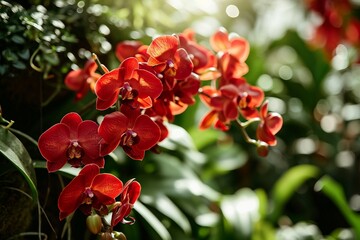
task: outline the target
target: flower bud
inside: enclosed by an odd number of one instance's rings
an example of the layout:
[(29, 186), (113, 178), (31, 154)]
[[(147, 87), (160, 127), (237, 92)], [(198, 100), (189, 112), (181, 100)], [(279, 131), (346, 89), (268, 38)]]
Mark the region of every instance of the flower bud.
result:
[(258, 141), (257, 146), (257, 151), (258, 155), (262, 157), (266, 157), (268, 155), (269, 151), (269, 145), (266, 143), (262, 141)]
[(100, 239), (103, 240), (114, 240), (114, 239), (111, 233), (109, 232), (104, 232), (100, 234)]
[(89, 216), (88, 216), (86, 220), (86, 223), (87, 227), (91, 233), (96, 234), (98, 234), (101, 230), (102, 226), (102, 222), (101, 217), (97, 214), (93, 214)]
[(120, 232), (114, 232), (114, 237), (118, 240), (127, 240), (127, 239), (124, 233)]

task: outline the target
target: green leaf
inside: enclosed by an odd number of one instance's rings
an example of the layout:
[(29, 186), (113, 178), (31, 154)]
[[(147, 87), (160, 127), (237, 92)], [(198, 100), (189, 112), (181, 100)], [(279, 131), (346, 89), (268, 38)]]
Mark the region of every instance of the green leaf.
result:
[(59, 64), (59, 60), (60, 61), (58, 56), (57, 53), (53, 52), (47, 52), (49, 53), (44, 53), (43, 56), (46, 61), (52, 65), (55, 66)]
[(37, 202), (38, 194), (36, 184), (36, 178), (35, 171), (32, 165), (32, 160), (29, 154), (24, 146), (19, 139), (8, 130), (3, 127), (0, 127), (0, 151), (20, 172), (24, 176), (30, 187), (32, 194), (33, 201)]
[(18, 59), (17, 55), (14, 53), (9, 49), (4, 49), (6, 50), (2, 51), (2, 54), (6, 60), (11, 62), (13, 61), (17, 61)]
[(150, 210), (144, 205), (139, 201), (137, 201), (134, 206), (134, 210), (140, 214), (148, 223), (155, 231), (162, 240), (170, 240), (171, 238), (170, 234), (166, 228)]
[(279, 240), (276, 235), (276, 233), (274, 228), (271, 223), (268, 223), (270, 222), (259, 220), (261, 221), (256, 222), (254, 226), (254, 230), (252, 236), (251, 235), (251, 240), (265, 240), (263, 239), (270, 240)]
[(27, 60), (28, 60), (30, 56), (30, 52), (29, 49), (24, 49), (22, 50), (17, 53), (19, 57), (20, 56), (22, 59)]
[(268, 211), (268, 198), (264, 189), (256, 189), (255, 192), (259, 200), (259, 211), (260, 217), (261, 219), (265, 219), (266, 215)]
[(13, 35), (11, 38), (12, 42), (13, 42), (17, 44), (23, 44), (25, 43), (25, 39), (22, 37), (18, 35)]
[(352, 211), (347, 202), (342, 186), (330, 177), (328, 176), (323, 176), (315, 185), (315, 190), (318, 191), (323, 192), (326, 196), (330, 198), (339, 209), (342, 213), (348, 222), (354, 229), (355, 233), (357, 237), (356, 239), (360, 239), (360, 216)]
[(191, 233), (191, 227), (189, 222), (185, 215), (181, 212), (179, 208), (165, 195), (161, 194), (159, 194), (155, 196), (155, 198), (149, 204), (155, 207), (156, 209), (167, 217), (174, 221), (186, 234)]
[(254, 224), (258, 221), (259, 217), (259, 200), (255, 192), (247, 188), (243, 188), (238, 191), (233, 195), (224, 196), (220, 204), (221, 209), (223, 214), (229, 225), (228, 228), (228, 232), (233, 232), (234, 230), (239, 239), (245, 239), (249, 238), (252, 234), (254, 228)]
[[(81, 169), (82, 168), (77, 168), (73, 167), (69, 164), (65, 164), (62, 168), (57, 171), (57, 173), (59, 173), (64, 176), (69, 178), (73, 178), (78, 175)], [(35, 169), (36, 168), (46, 169), (46, 161), (34, 161), (33, 165)]]
[(278, 237), (275, 239), (280, 240), (294, 239), (301, 240), (314, 240), (323, 239), (323, 237), (320, 230), (316, 225), (303, 222), (299, 222), (293, 226), (283, 226), (279, 229), (278, 230), (276, 236)]
[(270, 217), (271, 217), (272, 221), (276, 221), (280, 215), (282, 211), (285, 204), (299, 187), (306, 181), (312, 178), (316, 178), (319, 174), (319, 169), (315, 166), (303, 164), (289, 169), (282, 177), (275, 183), (272, 194), (274, 204), (274, 208), (272, 213)]
[(205, 152), (209, 159), (208, 167), (206, 173), (207, 177), (214, 175), (220, 174), (221, 173), (225, 174), (241, 167), (246, 163), (247, 159), (245, 152), (240, 150), (237, 145), (231, 144), (219, 144), (215, 147), (207, 149)]
[(220, 131), (212, 129), (200, 130), (197, 126), (193, 128), (192, 127), (189, 131), (189, 133), (192, 137), (193, 140), (194, 138), (194, 143), (197, 149), (201, 149), (207, 146), (216, 142), (220, 137), (223, 133)]
[(12, 66), (18, 69), (22, 70), (26, 69), (26, 65), (21, 61), (18, 60), (18, 61), (13, 62)]
[(167, 138), (162, 141), (159, 145), (168, 149), (174, 150), (179, 148), (190, 149), (195, 150), (196, 148), (192, 139), (188, 132), (183, 128), (179, 126), (172, 124), (166, 124), (167, 129), (168, 127), (169, 134)]

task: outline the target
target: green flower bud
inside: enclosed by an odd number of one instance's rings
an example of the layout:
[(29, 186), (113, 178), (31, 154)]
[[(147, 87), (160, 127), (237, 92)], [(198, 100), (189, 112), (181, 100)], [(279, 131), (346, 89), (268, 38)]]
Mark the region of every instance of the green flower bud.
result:
[(93, 214), (89, 216), (88, 216), (86, 220), (86, 223), (87, 227), (91, 233), (96, 234), (98, 234), (101, 230), (102, 226), (102, 222), (101, 217), (97, 214)]

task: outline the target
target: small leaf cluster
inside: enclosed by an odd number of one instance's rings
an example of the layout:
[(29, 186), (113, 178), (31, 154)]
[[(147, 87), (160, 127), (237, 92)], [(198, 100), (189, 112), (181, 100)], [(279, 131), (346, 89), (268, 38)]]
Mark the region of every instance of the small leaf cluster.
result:
[(64, 20), (71, 11), (74, 6), (70, 5), (50, 11), (41, 5), (36, 6), (26, 9), (20, 5), (11, 3), (1, 0), (0, 7), (0, 42), (2, 49), (0, 55), (0, 75), (13, 77), (18, 71), (30, 69), (29, 65), (34, 69), (40, 72), (44, 72), (45, 76), (50, 71), (51, 67), (59, 65), (60, 61), (60, 54), (66, 53), (71, 43), (77, 42), (77, 38), (66, 29), (66, 24)]

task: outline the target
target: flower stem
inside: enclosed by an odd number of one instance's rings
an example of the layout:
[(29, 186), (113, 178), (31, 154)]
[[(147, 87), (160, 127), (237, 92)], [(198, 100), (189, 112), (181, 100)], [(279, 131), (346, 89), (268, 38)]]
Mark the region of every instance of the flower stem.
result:
[(256, 146), (257, 142), (257, 141), (251, 138), (250, 138), (245, 129), (250, 123), (247, 123), (251, 121), (252, 120), (250, 120), (244, 123), (242, 122), (238, 119), (236, 119), (236, 123), (237, 121), (239, 128), (240, 126), (241, 134), (242, 134), (244, 138), (247, 143), (255, 144)]
[(95, 53), (93, 53), (92, 56), (93, 60), (97, 63), (98, 67), (100, 70), (101, 74), (105, 74), (106, 73), (110, 71), (105, 67), (106, 66), (102, 64), (99, 59)]

